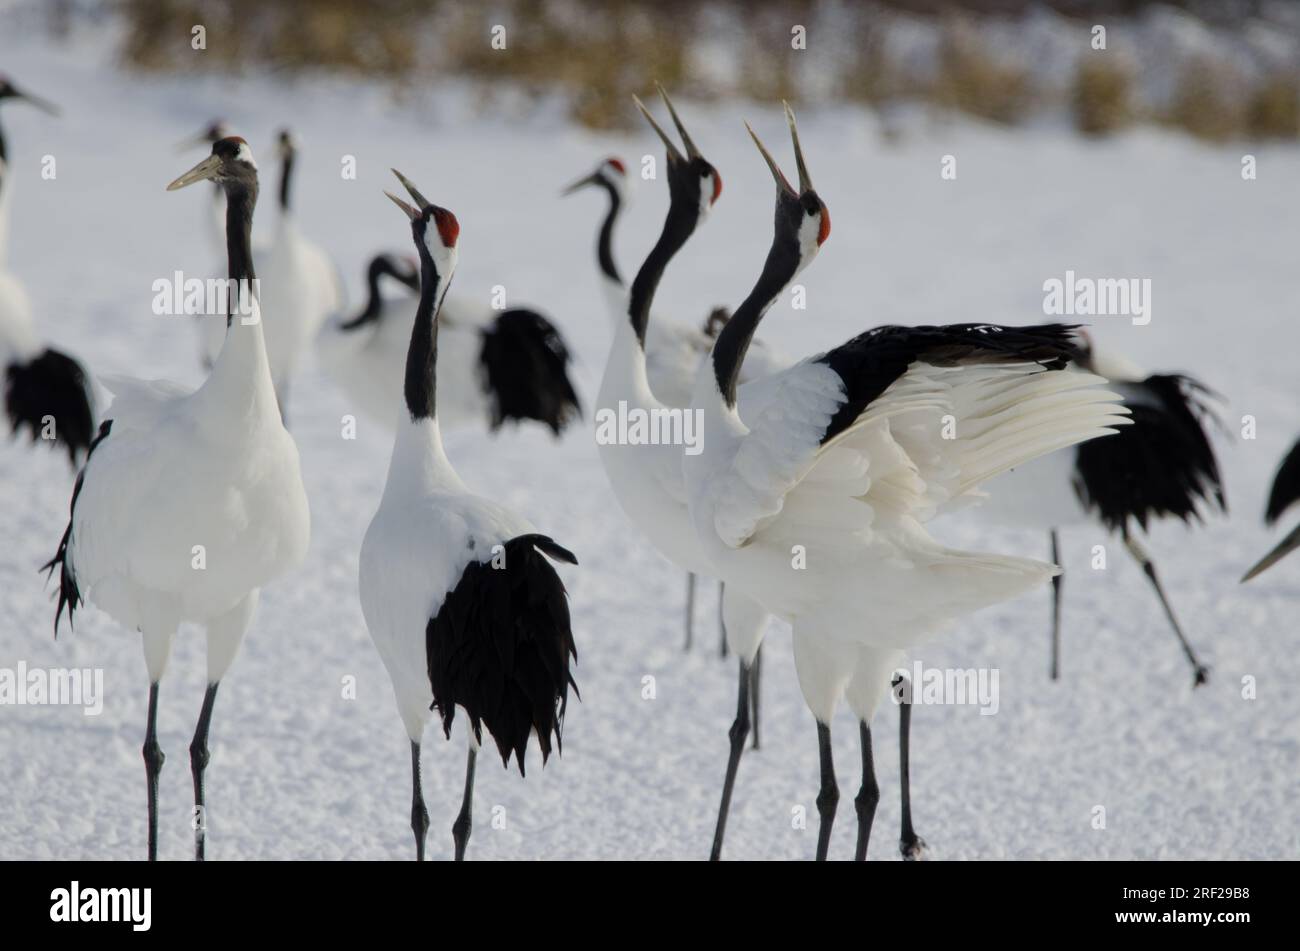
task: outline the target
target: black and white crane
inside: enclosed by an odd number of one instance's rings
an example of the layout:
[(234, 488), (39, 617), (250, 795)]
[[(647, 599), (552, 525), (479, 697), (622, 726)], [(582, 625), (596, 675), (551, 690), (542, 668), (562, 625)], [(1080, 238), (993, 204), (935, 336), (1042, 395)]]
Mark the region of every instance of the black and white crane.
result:
[[(974, 516), (1003, 525), (1048, 532), (1053, 562), (1060, 563), (1060, 529), (1069, 525), (1097, 524), (1118, 537), (1144, 571), (1194, 672), (1193, 687), (1207, 682), (1209, 669), (1197, 656), (1172, 609), (1150, 554), (1138, 539), (1136, 529), (1146, 530), (1151, 521), (1172, 516), (1189, 525), (1202, 520), (1207, 511), (1227, 511), (1219, 466), (1205, 424), (1213, 415), (1204, 398), (1210, 391), (1199, 382), (1183, 374), (1148, 374), (1119, 353), (1100, 349), (1086, 330), (1077, 334), (1082, 346), (1072, 362), (1080, 369), (1106, 378), (1131, 412), (1131, 424), (1108, 439), (1089, 441), (1020, 466), (988, 484), (989, 502), (973, 510)], [(1050, 677), (1058, 680), (1060, 665), (1062, 572), (1053, 577)]]
[[(650, 390), (666, 407), (686, 407), (689, 403), (695, 373), (707, 354), (719, 329), (727, 319), (726, 308), (714, 307), (698, 327), (653, 313), (646, 324), (644, 344), (645, 372)], [(561, 194), (566, 196), (592, 187), (604, 193), (608, 201), (597, 235), (596, 258), (599, 283), (615, 334), (627, 320), (628, 289), (617, 265), (613, 249), (614, 230), (630, 197), (626, 164), (619, 157), (608, 157), (590, 173), (567, 186)], [(790, 360), (760, 340), (755, 340), (742, 371), (742, 382), (762, 377), (789, 365)], [(685, 617), (685, 646), (690, 649), (693, 639), (696, 575), (688, 572)], [(713, 192), (708, 196), (710, 205), (717, 201), (722, 189), (721, 177), (712, 180)], [(724, 630), (722, 644), (724, 657), (728, 651)]]
[(855, 804), (858, 821), (856, 858), (865, 858), (877, 800), (870, 722), (906, 650), (957, 617), (1016, 596), (1050, 579), (1056, 568), (1030, 560), (949, 549), (934, 541), (922, 523), (950, 506), (962, 504), (986, 479), (1029, 458), (1109, 432), (1123, 417), (1096, 375), (1056, 372), (1074, 349), (1070, 328), (961, 325), (938, 327), (881, 326), (751, 385), (766, 391), (767, 400), (751, 410), (740, 404), (739, 371), (750, 341), (766, 311), (830, 235), (830, 216), (808, 175), (792, 113), (786, 108), (800, 178), (797, 192), (754, 135), (777, 184), (773, 240), (760, 276), (721, 332), (696, 381), (691, 407), (703, 414), (702, 452), (681, 456), (692, 526), (713, 573), (791, 623), (799, 685), (817, 724), (821, 773), (817, 858), (825, 859), (839, 795), (831, 756), (830, 722), (841, 697), (859, 719), (863, 778)]
[[(652, 417), (691, 411), (687, 408), (669, 406), (660, 401), (647, 379), (645, 346), (653, 297), (668, 263), (681, 250), (720, 193), (719, 172), (698, 152), (663, 88), (659, 89), (687, 152), (681, 152), (638, 99), (636, 103), (665, 146), (670, 203), (662, 232), (637, 274), (625, 303), (625, 317), (617, 325), (598, 399), (599, 408)], [(670, 443), (626, 444), (601, 438), (598, 431), (598, 448), (602, 464), (621, 507), (661, 553), (689, 572), (714, 576), (690, 523), (682, 466), (683, 446)], [(757, 734), (760, 651), (769, 613), (746, 591), (726, 586), (721, 597), (725, 639), (739, 660), (736, 715), (729, 732), (730, 752), (711, 852), (713, 860), (720, 860), (728, 814), (742, 752), (752, 729)], [(906, 858), (918, 857), (925, 845), (911, 826), (910, 801), (905, 793), (900, 848)], [(762, 380), (739, 386), (741, 401), (758, 409), (771, 397)], [(904, 703), (900, 710), (900, 744), (903, 771), (906, 775), (910, 707)]]
[[(344, 307), (345, 295), (338, 271), (326, 252), (303, 234), (291, 198), (300, 145), (287, 127), (276, 134), (276, 146), (280, 169), (277, 199), (278, 215), (271, 241), (254, 246), (254, 255), (259, 262), (262, 308), (278, 317), (265, 330), (268, 359), (282, 414), (287, 420), (290, 389), (302, 359), (326, 320)], [(220, 322), (206, 319), (199, 322), (203, 363), (209, 366), (223, 345), (224, 335)], [(228, 124), (216, 119), (194, 141), (214, 141), (228, 132)], [(224, 198), (218, 189), (216, 207), (218, 217)]]
[(421, 296), (412, 327), (403, 380), (403, 399), (384, 493), (363, 540), (359, 569), (360, 598), (367, 627), (391, 678), (398, 709), (410, 741), (413, 784), (412, 822), (418, 861), (423, 859), (428, 817), (421, 790), (420, 747), (430, 710), (436, 708), (448, 739), (458, 706), (468, 718), (468, 751), (464, 797), (452, 830), (456, 860), (463, 860), (470, 832), (476, 757), (486, 728), (508, 769), (512, 755), (523, 775), (528, 742), (535, 735), (544, 765), (554, 745), (559, 753), (569, 687), (575, 687), (569, 663), (577, 659), (565, 587), (548, 558), (575, 565), (576, 557), (512, 511), (469, 491), (445, 455), (439, 428), (440, 309), (458, 258), (459, 223), (453, 213), (426, 200), (405, 177), (393, 170), (416, 204), (388, 195), (408, 216), (420, 263)]
[[(1284, 458), (1275, 476), (1266, 508), (1264, 521), (1267, 526), (1272, 526), (1300, 500), (1300, 439)], [(1257, 576), (1300, 546), (1300, 524), (1298, 524), (1271, 550), (1248, 570), (1241, 580), (1243, 583)]]
[[(581, 415), (581, 403), (568, 373), (571, 355), (558, 329), (544, 316), (530, 308), (512, 308), (500, 311), (476, 310), (462, 302), (459, 311), (444, 309), (439, 318), (442, 371), (439, 375), (439, 421), (441, 427), (480, 427), (495, 432), (506, 422), (541, 422), (557, 437), (571, 421)], [(420, 276), (418, 263), (387, 254), (376, 255), (367, 265), (367, 302), (357, 314), (332, 316), (316, 337), (316, 352), (321, 365), (354, 407), (385, 427), (393, 426), (402, 404), (402, 372), (418, 302)], [(384, 277), (415, 292), (389, 296), (382, 294), (380, 283)]]
[[(21, 282), (7, 268), (8, 205), (12, 189), (12, 176), (4, 130), (0, 127), (0, 369), (3, 373), (4, 409), (9, 428), (15, 436), (27, 428), (33, 441), (42, 440), (64, 447), (74, 470), (90, 444), (94, 431), (93, 395), (85, 373), (77, 360), (56, 349), (42, 346), (33, 321), (30, 302)], [(28, 102), (50, 115), (58, 115), (54, 104), (17, 88), (7, 77), (0, 76), (0, 103), (9, 100)]]
[(213, 143), (211, 155), (167, 185), (169, 192), (202, 181), (215, 181), (225, 190), (230, 297), (226, 340), (204, 384), (192, 392), (169, 382), (106, 378), (105, 384), (115, 396), (73, 490), (69, 523), (48, 570), (60, 572), (55, 631), (66, 606), (71, 626), (77, 607), (91, 602), (123, 626), (141, 633), (150, 686), (144, 754), (148, 799), (148, 858), (157, 858), (157, 780), (165, 758), (155, 732), (159, 689), (178, 627), (188, 621), (206, 628), (208, 684), (190, 750), (195, 802), (195, 855), (202, 860), (208, 824), (204, 788), (210, 722), (217, 691), (252, 620), (261, 588), (302, 562), (309, 546), (310, 519), (296, 445), (281, 422), (267, 359), (251, 246), (251, 229), (258, 192), (257, 168), (246, 140), (232, 136)]

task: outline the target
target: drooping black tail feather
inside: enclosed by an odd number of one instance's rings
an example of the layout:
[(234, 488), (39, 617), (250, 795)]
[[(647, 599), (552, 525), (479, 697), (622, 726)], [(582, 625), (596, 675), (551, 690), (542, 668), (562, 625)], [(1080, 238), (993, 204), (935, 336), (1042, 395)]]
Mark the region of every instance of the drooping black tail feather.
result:
[(553, 734), (557, 751), (561, 750), (563, 721), (570, 687), (579, 695), (569, 664), (577, 659), (565, 587), (545, 555), (576, 565), (576, 557), (544, 535), (523, 535), (507, 541), (491, 562), (471, 562), (426, 628), (426, 654), (433, 702), (449, 738), (457, 705), (465, 710), (479, 742), (485, 725), (508, 768), (512, 754), (523, 775), (528, 740), (535, 731), (544, 765), (550, 753)]
[[(47, 573), (47, 582), (57, 565), (60, 571), (59, 595), (54, 624), (55, 638), (65, 605), (68, 611), (70, 628), (74, 626), (75, 612), (83, 600), (74, 573), (68, 561), (68, 548), (71, 538), (76, 505), (85, 477), (84, 466), (76, 479), (69, 507), (69, 521), (54, 557), (38, 569)], [(102, 423), (86, 454), (87, 461), (95, 449), (110, 433), (113, 421), (109, 419)]]
[(46, 435), (47, 423), (52, 423), (53, 440), (64, 447), (74, 468), (80, 455), (88, 449), (94, 430), (93, 400), (85, 372), (77, 361), (57, 350), (47, 349), (30, 362), (11, 364), (6, 371), (5, 390), (5, 406), (11, 427), (16, 434), (25, 427), (29, 429), (34, 442)]
[(1201, 397), (1210, 391), (1192, 378), (1177, 374), (1156, 374), (1136, 383), (1116, 384), (1131, 414), (1131, 425), (1118, 428), (1112, 437), (1084, 442), (1077, 447), (1076, 466), (1078, 474), (1075, 489), (1084, 507), (1095, 511), (1110, 530), (1124, 532), (1132, 519), (1145, 531), (1150, 520), (1173, 515), (1185, 522), (1201, 519), (1200, 505), (1226, 512), (1226, 497), (1218, 463), (1204, 423), (1217, 419)]
[(573, 418), (581, 416), (580, 402), (567, 372), (570, 355), (561, 335), (552, 323), (540, 314), (528, 309), (511, 309), (502, 312), (489, 329), (484, 331), (480, 363), (492, 402), (491, 428), (495, 431), (506, 420), (536, 420), (546, 424), (557, 436)]

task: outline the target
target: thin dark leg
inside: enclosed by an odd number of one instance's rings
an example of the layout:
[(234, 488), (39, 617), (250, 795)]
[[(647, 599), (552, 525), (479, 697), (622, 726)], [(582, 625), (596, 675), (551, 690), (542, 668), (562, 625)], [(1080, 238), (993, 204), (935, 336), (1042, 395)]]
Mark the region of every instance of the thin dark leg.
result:
[(693, 624), (696, 578), (693, 573), (688, 573), (687, 578), (686, 608), (685, 621), (685, 641), (684, 650), (690, 651), (693, 641)]
[(207, 816), (205, 806), (204, 773), (209, 761), (209, 751), (207, 745), (207, 740), (212, 711), (219, 684), (214, 682), (207, 687), (198, 724), (190, 747), (191, 769), (194, 789), (195, 809), (193, 820), (195, 836), (195, 861), (203, 861), (205, 844)]
[(839, 790), (834, 771), (829, 725), (818, 722), (817, 726), (820, 761), (821, 787), (816, 802), (820, 819), (816, 861), (826, 861), (835, 814), (839, 798)]
[(157, 742), (156, 735), (156, 725), (157, 703), (159, 684), (156, 680), (150, 684), (146, 737), (142, 751), (146, 767), (148, 810), (148, 861), (155, 861), (157, 857), (157, 803), (158, 779), (165, 757)]
[[(912, 822), (910, 795), (910, 728), (912, 707), (909, 683), (901, 695), (899, 729), (901, 808), (901, 820), (900, 849), (904, 860), (914, 860), (920, 857), (927, 844), (915, 833)], [(893, 680), (893, 688), (898, 691), (903, 679), (900, 675)]]
[(1126, 546), (1142, 567), (1157, 595), (1186, 656), (1194, 669), (1194, 687), (1207, 683), (1209, 668), (1200, 662), (1179, 624), (1174, 614), (1157, 575), (1153, 561), (1138, 542), (1125, 533), (1124, 538)]
[[(1059, 679), (1061, 600), (1061, 590), (1063, 579), (1063, 571), (1052, 578), (1053, 605), (1050, 678), (1054, 681)], [(1052, 563), (1060, 567), (1058, 532), (1054, 528), (1050, 534)]]
[(472, 810), (473, 787), (477, 752), (471, 745), (467, 757), (466, 776), (464, 794), (461, 810), (453, 825), (453, 836), (455, 848), (455, 861), (463, 861), (468, 840), (470, 835), (472, 824), (471, 818)]
[(871, 829), (879, 799), (879, 789), (875, 775), (870, 725), (865, 721), (860, 721), (860, 738), (862, 754), (862, 780), (860, 789), (855, 801), (855, 809), (858, 823), (855, 861), (865, 861)]
[(750, 727), (750, 704), (749, 693), (751, 681), (750, 671), (742, 662), (739, 666), (739, 680), (736, 717), (729, 731), (730, 749), (721, 801), (718, 814), (710, 860), (717, 862), (720, 858), (731, 798), (741, 756)]
[(760, 749), (760, 690), (762, 647), (761, 643), (755, 654), (754, 661), (751, 668), (751, 695), (752, 717), (752, 740), (751, 749), (756, 750)]
[(723, 608), (723, 603), (725, 591), (725, 581), (719, 581), (719, 604), (718, 611), (720, 642), (720, 654), (721, 658), (726, 659), (729, 654), (729, 649), (726, 637), (726, 633), (725, 620)]
[(417, 853), (417, 861), (424, 861), (426, 835), (429, 823), (429, 818), (422, 793), (420, 762), (420, 745), (412, 740), (411, 745), (412, 773), (413, 777), (413, 793), (411, 819), (411, 826), (415, 837)]

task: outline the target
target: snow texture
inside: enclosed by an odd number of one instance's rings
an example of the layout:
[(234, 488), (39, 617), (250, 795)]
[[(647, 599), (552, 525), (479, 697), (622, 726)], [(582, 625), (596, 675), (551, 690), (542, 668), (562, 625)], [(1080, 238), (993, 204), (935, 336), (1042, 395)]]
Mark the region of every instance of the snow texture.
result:
[[(1094, 527), (1065, 531), (1063, 680), (1047, 680), (1048, 591), (981, 613), (912, 655), (928, 666), (997, 668), (1001, 692), (996, 716), (968, 704), (916, 708), (911, 781), (916, 825), (936, 858), (1300, 858), (1300, 653), (1295, 646), (1300, 557), (1241, 587), (1240, 573), (1275, 541), (1260, 519), (1274, 467), (1300, 430), (1295, 355), (1300, 339), (1296, 236), (1300, 227), (1300, 152), (1294, 145), (1208, 146), (1150, 127), (1097, 143), (1053, 127), (1011, 131), (909, 114), (900, 142), (884, 146), (874, 117), (852, 108), (799, 115), (811, 171), (834, 216), (834, 234), (806, 273), (807, 310), (778, 301), (761, 333), (791, 356), (825, 348), (879, 322), (1042, 321), (1043, 281), (1065, 274), (1151, 278), (1154, 320), (1143, 328), (1116, 317), (1093, 321), (1095, 338), (1151, 369), (1191, 372), (1225, 395), (1229, 435), (1219, 439), (1232, 515), (1194, 530), (1159, 524), (1149, 545), (1191, 639), (1214, 669), (1209, 685), (1192, 692), (1191, 673), (1142, 575), (1118, 542)], [(409, 229), (383, 195), (397, 166), (463, 225), (457, 293), (489, 299), (493, 284), (554, 316), (576, 353), (575, 381), (591, 401), (611, 336), (593, 259), (599, 195), (558, 198), (558, 189), (606, 155), (660, 155), (652, 132), (600, 136), (567, 125), (554, 101), (512, 116), (478, 116), (468, 90), (449, 83), (397, 103), (385, 88), (358, 82), (132, 76), (118, 71), (102, 38), (55, 47), (4, 32), (0, 60), (16, 81), (64, 106), (59, 120), (7, 103), (3, 117), (14, 165), (9, 264), (28, 287), (41, 337), (84, 360), (91, 371), (198, 383), (197, 334), (186, 319), (153, 316), (151, 282), (174, 272), (210, 273), (206, 190), (167, 194), (163, 186), (197, 159), (172, 145), (219, 114), (248, 138), (271, 179), (273, 131), (289, 123), (301, 141), (296, 199), (302, 230), (337, 259), (357, 308), (365, 263), (380, 248), (409, 253)], [(571, 595), (582, 701), (569, 704), (563, 753), (543, 769), (534, 749), (527, 778), (482, 762), (470, 858), (703, 858), (708, 854), (734, 708), (735, 668), (717, 657), (715, 586), (701, 586), (695, 652), (681, 651), (684, 575), (652, 551), (616, 508), (595, 454), (588, 421), (557, 442), (540, 429), (448, 435), (448, 455), (473, 489), (510, 506), (577, 553), (582, 566), (561, 571)], [(356, 587), (358, 548), (385, 479), (390, 437), (359, 415), (356, 440), (341, 438), (347, 405), (309, 356), (294, 387), (292, 419), (313, 514), (312, 550), (304, 567), (263, 592), (260, 612), (216, 703), (210, 744), (208, 857), (219, 859), (411, 858), (409, 754), (387, 677), (363, 625)], [(66, 706), (0, 707), (0, 858), (141, 859), (146, 851), (142, 756), (147, 687), (138, 638), (91, 609), (54, 640), (52, 591), (35, 571), (59, 543), (73, 480), (62, 455), (8, 442), (0, 447), (0, 667), (103, 667), (106, 698), (98, 718)], [(715, 303), (738, 304), (758, 273), (770, 234), (772, 180), (740, 123), (747, 116), (783, 163), (790, 159), (780, 112), (755, 105), (702, 106), (681, 93), (678, 105), (696, 140), (728, 183), (714, 214), (667, 275), (655, 311), (701, 320)], [(811, 858), (816, 836), (817, 757), (814, 724), (796, 688), (788, 630), (774, 623), (764, 653), (762, 749), (743, 758), (724, 856), (736, 859)], [(203, 694), (203, 640), (183, 629), (160, 695), (160, 855), (191, 857), (189, 744)], [(431, 728), (424, 753), (431, 857), (448, 858), (463, 772), (463, 720), (449, 745)], [(895, 860), (899, 811), (895, 710), (886, 702), (874, 722), (881, 793), (872, 857)], [(858, 731), (843, 709), (833, 728), (843, 798), (831, 857), (852, 855)], [(660, 182), (641, 182), (615, 252), (628, 272), (648, 248), (667, 202)], [(1047, 559), (1047, 538), (945, 523), (945, 541)], [(258, 233), (274, 224), (274, 187), (264, 180)], [(1258, 181), (1242, 181), (1242, 153), (1257, 155)], [(940, 179), (941, 156), (957, 157), (957, 180)], [(1090, 569), (1094, 545), (1106, 545), (1107, 570)], [(340, 177), (342, 156), (356, 156), (357, 180)], [(41, 179), (43, 155), (57, 157), (57, 179)], [(1239, 438), (1244, 415), (1256, 419), (1257, 439)]]

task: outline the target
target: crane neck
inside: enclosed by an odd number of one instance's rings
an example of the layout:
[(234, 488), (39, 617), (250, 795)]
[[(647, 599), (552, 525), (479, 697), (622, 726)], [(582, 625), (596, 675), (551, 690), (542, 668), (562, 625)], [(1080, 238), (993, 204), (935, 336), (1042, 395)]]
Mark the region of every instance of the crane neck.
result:
[(743, 362), (759, 324), (776, 299), (799, 270), (799, 258), (797, 238), (792, 240), (779, 234), (774, 239), (760, 276), (750, 293), (735, 311), (719, 333), (711, 352), (710, 359), (718, 392), (727, 408), (732, 410), (736, 404), (739, 379)]
[(282, 158), (279, 188), (279, 205), (282, 212), (288, 212), (290, 208), (290, 191), (295, 155), (292, 150), (287, 150)]
[(265, 346), (259, 297), (251, 247), (252, 220), (258, 193), (256, 181), (249, 183), (234, 183), (226, 185), (226, 235), (230, 297), (227, 312), (227, 329), (224, 342), (207, 380), (199, 391), (212, 405), (209, 416), (238, 432), (246, 432), (250, 425), (280, 425), (280, 415)]
[[(252, 224), (257, 195), (256, 183), (250, 185), (238, 184), (229, 186), (226, 190), (226, 238), (228, 265), (228, 276), (234, 286), (251, 283), (255, 278), (255, 273), (252, 252)], [(228, 327), (236, 315), (233, 308), (228, 311), (227, 320)]]
[(597, 249), (598, 261), (601, 272), (610, 280), (621, 287), (625, 284), (619, 272), (613, 256), (612, 247), (613, 229), (622, 209), (622, 198), (617, 188), (602, 177), (598, 182), (608, 193), (609, 205), (598, 235)]
[(628, 298), (628, 315), (640, 349), (644, 351), (649, 315), (653, 298), (668, 263), (686, 243), (693, 233), (699, 220), (699, 206), (687, 207), (688, 202), (677, 200), (674, 195), (659, 238), (635, 276)]
[(436, 419), (436, 378), (438, 315), (446, 286), (422, 241), (420, 243), (421, 269), (421, 293), (412, 329), (405, 370), (404, 391), (406, 411), (413, 423), (425, 419)]
[(355, 330), (377, 321), (383, 312), (383, 298), (380, 292), (380, 278), (386, 275), (405, 284), (409, 284), (409, 280), (402, 275), (394, 266), (391, 260), (384, 254), (373, 259), (367, 269), (367, 299), (364, 309), (356, 316), (340, 325), (340, 329), (347, 331)]
[(444, 453), (436, 412), (436, 378), (438, 315), (451, 275), (441, 276), (423, 243), (419, 240), (421, 263), (421, 294), (413, 326), (406, 364), (404, 389), (405, 405), (399, 421), (384, 494), (385, 498), (418, 495), (439, 490), (464, 491), (464, 486)]

